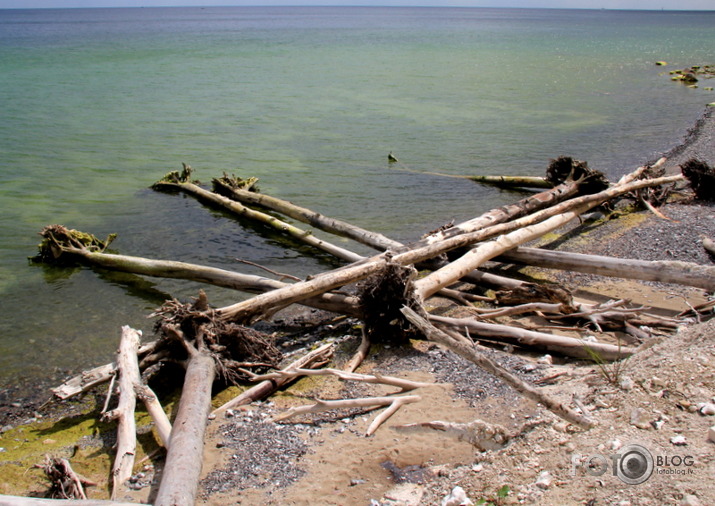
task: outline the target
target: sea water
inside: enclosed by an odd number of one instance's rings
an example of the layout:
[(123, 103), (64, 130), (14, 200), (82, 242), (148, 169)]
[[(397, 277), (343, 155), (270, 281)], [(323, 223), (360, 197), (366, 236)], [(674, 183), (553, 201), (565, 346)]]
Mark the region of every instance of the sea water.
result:
[[(18, 385), (29, 377), (58, 379), (65, 373), (111, 360), (123, 324), (141, 328), (150, 339), (152, 323), (146, 316), (169, 296), (186, 300), (198, 293), (199, 284), (115, 274), (83, 268), (55, 268), (29, 264), (44, 225), (57, 223), (101, 236), (118, 233), (113, 248), (124, 254), (185, 261), (256, 274), (266, 273), (237, 261), (246, 260), (302, 277), (334, 267), (340, 263), (183, 196), (153, 192), (149, 185), (187, 162), (204, 183), (224, 172), (260, 178), (260, 190), (406, 242), (453, 219), (459, 221), (521, 197), (467, 181), (427, 173), (542, 175), (551, 158), (569, 154), (614, 177), (652, 159), (679, 142), (715, 94), (670, 82), (667, 70), (713, 62), (715, 12), (691, 12), (453, 8), (240, 7), (224, 8), (0, 10), (0, 386)], [(210, 302), (223, 306), (246, 296), (208, 286)], [(401, 161), (388, 165), (390, 151)]]

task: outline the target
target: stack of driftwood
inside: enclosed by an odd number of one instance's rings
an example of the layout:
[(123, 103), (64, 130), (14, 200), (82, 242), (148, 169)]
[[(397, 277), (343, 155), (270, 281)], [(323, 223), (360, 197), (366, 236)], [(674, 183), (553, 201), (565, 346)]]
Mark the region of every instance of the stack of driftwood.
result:
[[(114, 410), (105, 405), (104, 418), (118, 420), (118, 441), (113, 472), (114, 499), (132, 473), (136, 442), (134, 411), (137, 399), (144, 401), (168, 454), (155, 505), (192, 504), (197, 493), (205, 427), (209, 416), (213, 383), (252, 380), (261, 382), (217, 411), (260, 399), (300, 375), (331, 374), (344, 379), (385, 383), (407, 392), (420, 384), (389, 377), (362, 375), (354, 372), (373, 343), (408, 344), (410, 339), (425, 338), (436, 342), (485, 368), (570, 423), (586, 428), (593, 424), (586, 413), (558, 402), (512, 375), (480, 353), (474, 341), (506, 343), (518, 348), (533, 348), (578, 358), (616, 361), (637, 352), (635, 347), (596, 342), (491, 322), (494, 318), (531, 312), (574, 325), (616, 329), (633, 336), (632, 344), (647, 338), (644, 328), (675, 328), (680, 321), (652, 315), (621, 300), (598, 305), (575, 302), (568, 290), (555, 284), (534, 284), (478, 270), (489, 261), (526, 264), (626, 278), (667, 282), (715, 290), (715, 268), (680, 262), (648, 262), (557, 252), (521, 246), (569, 223), (591, 209), (629, 197), (655, 210), (670, 188), (685, 182), (685, 176), (657, 174), (664, 160), (641, 168), (612, 183), (582, 162), (563, 157), (553, 160), (545, 176), (534, 183), (545, 190), (457, 225), (449, 224), (408, 245), (256, 191), (256, 180), (224, 176), (214, 180), (211, 191), (193, 181), (191, 167), (169, 174), (153, 186), (158, 191), (183, 192), (246, 219), (255, 220), (348, 262), (346, 266), (301, 280), (276, 274), (281, 280), (180, 262), (150, 259), (107, 253), (112, 237), (105, 240), (58, 225), (46, 226), (37, 260), (47, 262), (70, 262), (144, 275), (185, 279), (258, 294), (228, 307), (213, 308), (202, 291), (194, 302), (167, 301), (155, 314), (158, 339), (141, 345), (140, 332), (124, 326), (116, 362), (81, 373), (53, 391), (61, 400), (86, 391), (100, 383), (110, 381), (109, 395), (119, 392)], [(331, 345), (323, 345), (279, 371), (282, 356), (271, 340), (250, 325), (294, 303), (362, 320), (362, 343), (344, 370), (318, 369), (330, 361)], [(182, 363), (186, 371), (180, 403), (173, 425), (146, 381), (167, 361)], [(289, 412), (282, 416), (345, 407), (387, 407), (367, 429), (370, 434), (403, 404), (414, 401), (414, 395), (318, 402)], [(277, 216), (281, 215), (371, 247), (380, 252), (368, 258), (321, 239)], [(474, 318), (452, 318), (430, 314), (424, 301), (438, 294), (470, 307)], [(491, 448), (501, 432), (485, 423), (483, 448)], [(476, 296), (472, 288), (487, 286), (498, 289), (493, 297)], [(530, 184), (519, 178), (517, 185)], [(496, 183), (509, 184), (502, 177)], [(278, 372), (257, 375), (271, 369)]]

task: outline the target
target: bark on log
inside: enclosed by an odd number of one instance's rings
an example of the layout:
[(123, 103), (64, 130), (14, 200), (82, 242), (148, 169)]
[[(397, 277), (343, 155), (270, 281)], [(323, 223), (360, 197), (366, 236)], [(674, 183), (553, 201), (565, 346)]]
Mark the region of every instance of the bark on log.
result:
[(542, 404), (555, 414), (572, 423), (588, 429), (596, 424), (587, 417), (577, 413), (569, 408), (524, 382), (486, 357), (478, 353), (474, 346), (467, 346), (442, 332), (405, 305), (402, 313), (418, 328), (423, 332), (428, 339), (443, 345), (464, 358), (474, 363), (483, 369), (499, 378), (529, 398)]
[(177, 189), (195, 196), (201, 200), (215, 204), (239, 216), (257, 221), (303, 242), (309, 245), (327, 252), (332, 255), (350, 262), (359, 261), (362, 256), (338, 246), (317, 238), (310, 231), (306, 231), (282, 221), (272, 216), (246, 207), (235, 201), (202, 188), (192, 183), (174, 183), (160, 182), (153, 185), (154, 189)]
[(231, 199), (250, 205), (257, 205), (275, 211), (324, 231), (347, 237), (365, 245), (375, 248), (382, 251), (402, 246), (402, 244), (381, 234), (370, 231), (340, 220), (328, 217), (306, 208), (298, 206), (288, 201), (267, 195), (232, 187), (222, 179), (213, 179), (214, 191)]
[(215, 377), (215, 361), (209, 354), (202, 351), (196, 351), (189, 359), (177, 416), (175, 420), (161, 482), (154, 504), (158, 506), (177, 506), (194, 504), (196, 498), (203, 459), (204, 436), (210, 408), (212, 383)]
[(430, 321), (448, 326), (460, 331), (468, 330), (472, 336), (482, 340), (511, 344), (524, 347), (540, 349), (573, 357), (589, 359), (594, 353), (604, 360), (608, 361), (626, 358), (636, 352), (632, 348), (594, 342), (585, 342), (579, 339), (527, 330), (506, 325), (480, 322), (473, 319), (452, 318), (430, 315)]
[(569, 270), (605, 276), (672, 283), (703, 288), (709, 291), (715, 290), (715, 267), (676, 261), (644, 261), (574, 253), (523, 247), (519, 247), (506, 252), (495, 258), (496, 261), (522, 264), (555, 269)]
[(120, 396), (117, 408), (104, 415), (103, 420), (118, 420), (116, 455), (112, 472), (113, 478), (112, 501), (118, 496), (123, 485), (132, 475), (133, 468), (136, 451), (136, 427), (135, 416), (136, 398), (134, 386), (141, 383), (141, 379), (137, 357), (140, 341), (140, 333), (128, 326), (123, 326), (122, 333), (117, 359), (117, 365), (119, 376), (119, 384)]

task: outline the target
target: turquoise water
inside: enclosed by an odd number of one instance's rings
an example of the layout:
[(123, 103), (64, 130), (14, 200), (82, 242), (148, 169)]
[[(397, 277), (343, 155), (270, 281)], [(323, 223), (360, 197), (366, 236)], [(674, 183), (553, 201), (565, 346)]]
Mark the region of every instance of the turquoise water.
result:
[[(101, 236), (117, 231), (116, 249), (126, 254), (181, 260), (261, 273), (234, 261), (237, 257), (302, 276), (338, 265), (329, 259), (306, 257), (306, 250), (289, 249), (280, 238), (207, 209), (190, 198), (155, 193), (147, 188), (165, 173), (189, 162), (206, 182), (223, 171), (261, 178), (261, 190), (406, 241), (453, 219), (461, 220), (518, 197), (512, 194), (419, 172), (522, 174), (542, 174), (550, 158), (565, 154), (581, 159), (615, 177), (677, 144), (715, 94), (673, 84), (664, 71), (713, 61), (715, 13), (433, 8), (191, 8), (0, 11), (0, 305), (0, 385), (16, 383), (32, 375), (51, 376), (111, 359), (123, 323), (151, 331), (146, 315), (170, 294), (184, 299), (196, 294), (198, 285), (82, 270), (54, 269), (29, 265), (41, 227), (56, 222)], [(243, 296), (209, 287), (209, 299), (222, 306)], [(411, 172), (399, 171), (386, 163), (391, 150)], [(666, 60), (670, 67), (655, 67), (656, 60)]]

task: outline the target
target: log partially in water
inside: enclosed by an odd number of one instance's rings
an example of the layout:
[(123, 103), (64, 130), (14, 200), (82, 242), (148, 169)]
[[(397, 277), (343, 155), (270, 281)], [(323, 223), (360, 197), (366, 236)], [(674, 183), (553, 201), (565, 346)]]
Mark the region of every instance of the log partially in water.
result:
[(476, 175), (472, 176), (467, 176), (468, 179), (479, 183), (492, 185), (500, 187), (513, 188), (552, 188), (553, 186), (546, 178), (542, 177), (518, 176), (502, 176), (480, 175)]

